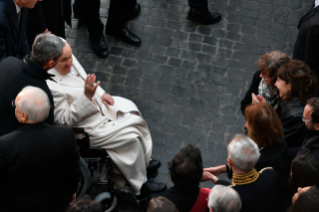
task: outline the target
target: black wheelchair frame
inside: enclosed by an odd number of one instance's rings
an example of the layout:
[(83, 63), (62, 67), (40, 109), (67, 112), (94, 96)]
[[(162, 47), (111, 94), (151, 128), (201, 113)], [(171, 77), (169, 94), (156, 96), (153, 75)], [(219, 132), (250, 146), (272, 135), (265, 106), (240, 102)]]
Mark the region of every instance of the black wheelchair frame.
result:
[[(82, 128), (73, 128), (77, 141), (81, 158), (80, 157), (81, 173), (77, 191), (77, 198), (79, 198), (86, 194), (90, 192), (94, 186), (100, 186), (107, 187), (106, 191), (96, 196), (95, 200), (102, 203), (105, 208), (105, 212), (112, 211), (116, 206), (117, 202), (115, 184), (113, 179), (118, 178), (123, 178), (128, 186), (129, 191), (133, 197), (138, 207), (140, 207), (140, 202), (145, 200), (148, 198), (138, 199), (134, 191), (128, 182), (123, 175), (118, 174), (114, 173), (113, 169), (117, 167), (107, 153), (105, 149), (90, 146), (90, 139), (88, 133)], [(94, 176), (96, 172), (101, 172), (103, 164), (106, 164), (107, 174), (107, 182), (99, 182), (99, 180), (95, 180)]]

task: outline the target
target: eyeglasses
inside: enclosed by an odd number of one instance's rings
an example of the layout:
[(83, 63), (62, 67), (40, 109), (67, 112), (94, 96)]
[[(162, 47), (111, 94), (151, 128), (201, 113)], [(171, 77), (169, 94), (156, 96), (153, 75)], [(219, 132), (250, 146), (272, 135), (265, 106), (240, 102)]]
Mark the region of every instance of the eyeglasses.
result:
[(305, 122), (309, 122), (307, 123), (312, 122), (312, 120), (308, 120), (303, 117), (302, 116), (302, 121)]
[(15, 107), (16, 107), (15, 100), (14, 98), (12, 101), (12, 106)]

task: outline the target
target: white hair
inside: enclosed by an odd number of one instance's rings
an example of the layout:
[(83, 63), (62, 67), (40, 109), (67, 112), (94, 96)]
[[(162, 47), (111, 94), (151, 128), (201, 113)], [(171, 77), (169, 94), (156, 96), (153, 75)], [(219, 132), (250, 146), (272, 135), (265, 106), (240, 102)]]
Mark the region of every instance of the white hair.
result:
[(20, 111), (25, 113), (28, 115), (28, 119), (37, 123), (42, 122), (48, 117), (50, 109), (50, 103), (49, 99), (47, 95), (42, 89), (36, 87), (30, 86), (26, 86), (28, 87), (23, 88), (21, 92), (18, 95), (22, 93), (24, 94), (21, 98), (16, 104), (16, 105)]
[(237, 134), (232, 141), (228, 146), (228, 158), (232, 160), (233, 166), (242, 171), (249, 171), (253, 169), (258, 160), (260, 156), (259, 150), (257, 144), (251, 139), (247, 136), (239, 134)]
[(212, 209), (215, 212), (239, 212), (241, 208), (241, 200), (238, 193), (233, 189), (232, 188), (221, 185), (215, 185), (210, 192), (209, 195), (208, 207)]

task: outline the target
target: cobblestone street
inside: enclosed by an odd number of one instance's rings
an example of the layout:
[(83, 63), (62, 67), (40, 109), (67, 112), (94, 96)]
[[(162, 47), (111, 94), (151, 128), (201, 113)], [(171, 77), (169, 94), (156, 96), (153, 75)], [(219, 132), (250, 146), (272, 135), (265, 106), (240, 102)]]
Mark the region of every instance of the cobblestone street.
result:
[[(103, 88), (111, 94), (125, 97), (135, 102), (141, 111), (150, 128), (154, 143), (153, 156), (162, 162), (159, 176), (154, 180), (171, 185), (166, 163), (184, 146), (190, 144), (198, 146), (201, 150), (205, 167), (226, 164), (227, 146), (234, 134), (242, 133), (245, 120), (239, 108), (240, 102), (246, 91), (254, 73), (257, 69), (257, 61), (265, 53), (274, 50), (279, 50), (291, 55), (298, 31), (297, 27), (299, 20), (305, 12), (309, 10), (313, 2), (309, 0), (256, 0), (252, 1), (242, 0), (209, 0), (209, 7), (212, 12), (221, 12), (223, 21), (213, 25), (198, 25), (187, 21), (186, 17), (189, 9), (187, 0), (139, 0), (142, 7), (141, 13), (138, 17), (129, 22), (128, 27), (142, 39), (142, 45), (138, 47), (130, 46), (113, 37), (107, 37), (107, 41), (110, 52), (110, 56), (106, 59), (100, 59), (92, 52), (89, 41), (89, 35), (85, 26), (77, 30), (77, 20), (73, 19), (73, 29), (67, 29), (67, 40), (73, 48), (73, 52), (88, 73), (95, 73)], [(109, 1), (102, 0), (100, 14), (105, 25), (107, 20)], [(212, 187), (213, 183), (209, 182), (202, 185), (206, 187)]]

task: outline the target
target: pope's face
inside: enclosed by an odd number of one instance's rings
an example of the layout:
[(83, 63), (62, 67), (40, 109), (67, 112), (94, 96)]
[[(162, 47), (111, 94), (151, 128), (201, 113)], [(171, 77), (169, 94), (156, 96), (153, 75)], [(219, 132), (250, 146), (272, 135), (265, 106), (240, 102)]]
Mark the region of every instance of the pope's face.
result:
[(55, 68), (61, 75), (65, 75), (71, 72), (72, 62), (73, 62), (72, 55), (72, 50), (69, 44), (67, 42), (65, 46), (64, 46), (62, 55), (56, 60), (58, 60), (56, 65)]

